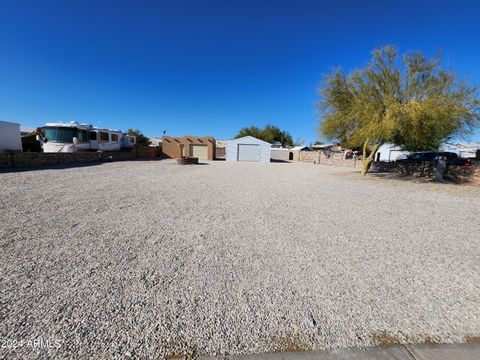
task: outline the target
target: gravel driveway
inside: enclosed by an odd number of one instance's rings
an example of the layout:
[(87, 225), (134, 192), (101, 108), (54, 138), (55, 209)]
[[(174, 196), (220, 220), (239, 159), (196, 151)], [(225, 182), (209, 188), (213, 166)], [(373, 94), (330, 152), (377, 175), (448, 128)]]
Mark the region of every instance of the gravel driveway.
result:
[(348, 169), (300, 163), (273, 163), (269, 164), (212, 162), (202, 166), (178, 166), (171, 161), (112, 163), (73, 168), (0, 173), (0, 307), (1, 358), (122, 358), (127, 357), (160, 358), (166, 355), (229, 354), (361, 346), (394, 342), (463, 342), (467, 337), (480, 335), (480, 192), (474, 187), (418, 184), (406, 181), (362, 179)]

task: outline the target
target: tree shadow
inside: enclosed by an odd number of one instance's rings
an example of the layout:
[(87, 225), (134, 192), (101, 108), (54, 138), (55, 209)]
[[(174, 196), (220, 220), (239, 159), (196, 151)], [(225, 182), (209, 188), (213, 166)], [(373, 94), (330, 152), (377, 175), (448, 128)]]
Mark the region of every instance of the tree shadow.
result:
[(406, 175), (388, 172), (371, 172), (366, 175), (374, 179), (378, 179), (388, 181), (396, 181), (413, 183), (418, 184), (439, 184), (462, 185), (469, 185), (469, 180), (464, 179), (454, 178), (447, 176), (445, 178), (442, 182), (438, 181), (426, 176), (422, 176)]
[(115, 160), (93, 161), (92, 162), (74, 163), (54, 164), (33, 166), (8, 168), (0, 168), (0, 173), (11, 173), (26, 172), (44, 170), (61, 170), (73, 168), (79, 168), (97, 166), (108, 163), (113, 163), (126, 162), (135, 161), (133, 162), (143, 161), (147, 162), (152, 161), (160, 161), (163, 159), (157, 158), (146, 158), (144, 159), (137, 159)]

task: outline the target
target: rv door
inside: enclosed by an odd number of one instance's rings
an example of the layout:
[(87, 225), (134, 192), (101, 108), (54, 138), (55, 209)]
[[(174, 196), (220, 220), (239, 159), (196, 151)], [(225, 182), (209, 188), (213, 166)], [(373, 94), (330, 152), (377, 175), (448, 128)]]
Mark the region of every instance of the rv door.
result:
[(96, 130), (90, 130), (89, 133), (90, 149), (93, 150), (98, 150), (98, 134)]

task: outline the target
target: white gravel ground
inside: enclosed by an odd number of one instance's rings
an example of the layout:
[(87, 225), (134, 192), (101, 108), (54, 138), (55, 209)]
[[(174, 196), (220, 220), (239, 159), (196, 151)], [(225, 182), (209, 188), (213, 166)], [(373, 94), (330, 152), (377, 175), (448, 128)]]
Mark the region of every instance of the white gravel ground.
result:
[(211, 162), (203, 166), (178, 166), (170, 161), (154, 162), (122, 162), (74, 168), (0, 173), (0, 306), (1, 358), (157, 358), (170, 354), (232, 354), (302, 349), (316, 349), (371, 345), (384, 342), (463, 342), (467, 336), (480, 336), (480, 192), (474, 187), (419, 184), (406, 181), (360, 179), (352, 170), (301, 163), (267, 164)]

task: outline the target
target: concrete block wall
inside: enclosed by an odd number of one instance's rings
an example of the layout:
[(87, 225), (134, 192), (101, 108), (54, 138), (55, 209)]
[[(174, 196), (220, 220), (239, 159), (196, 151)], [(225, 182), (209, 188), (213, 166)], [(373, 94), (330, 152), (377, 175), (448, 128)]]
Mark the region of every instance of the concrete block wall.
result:
[(92, 152), (64, 153), (56, 153), (18, 152), (12, 153), (0, 153), (0, 166), (3, 168), (18, 168), (42, 166), (46, 166), (59, 164), (86, 163), (101, 161), (99, 154)]
[[(435, 177), (435, 165), (431, 162), (426, 162), (419, 164), (406, 164), (391, 162), (374, 162), (370, 170), (372, 172), (388, 172), (402, 175), (418, 177), (433, 178)], [(480, 163), (474, 162), (472, 166), (460, 166), (452, 165), (447, 167), (447, 171), (445, 177), (448, 180), (460, 182), (468, 182), (476, 185), (480, 185)]]
[(156, 148), (144, 147), (140, 147), (129, 151), (115, 151), (93, 152), (59, 153), (27, 152), (6, 152), (0, 153), (0, 168), (17, 168), (34, 167), (55, 165), (64, 164), (80, 164), (97, 162), (114, 161), (161, 158), (161, 150)]
[(351, 167), (355, 168), (361, 166), (361, 161), (357, 160), (349, 159), (345, 159), (334, 157), (328, 157), (324, 155), (322, 151), (301, 151), (294, 153), (293, 159), (297, 161), (307, 162), (319, 164), (336, 166)]
[[(400, 164), (393, 162), (373, 162), (370, 172), (390, 172), (403, 175), (432, 178), (435, 176), (435, 168), (433, 164), (428, 162), (420, 164)], [(327, 157), (320, 151), (300, 151), (294, 153), (293, 161), (298, 161), (314, 163), (324, 165), (349, 167), (362, 169), (362, 160), (345, 159), (334, 157)], [(446, 179), (454, 181), (480, 185), (480, 162), (476, 161), (471, 167), (459, 166), (449, 166), (447, 169)]]

